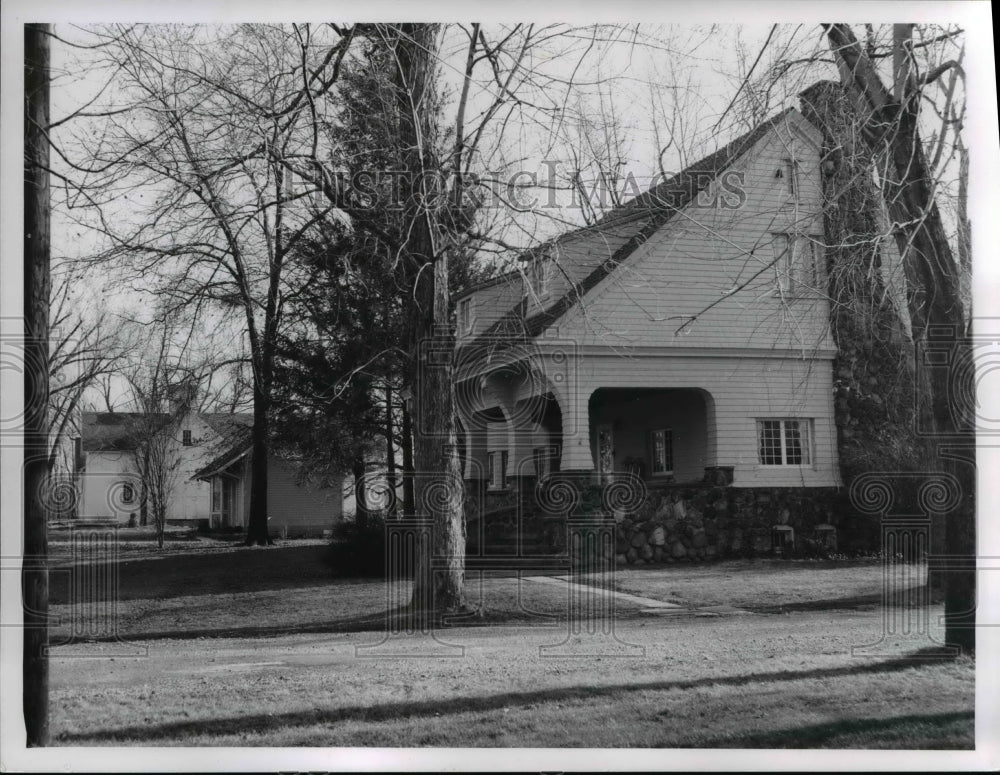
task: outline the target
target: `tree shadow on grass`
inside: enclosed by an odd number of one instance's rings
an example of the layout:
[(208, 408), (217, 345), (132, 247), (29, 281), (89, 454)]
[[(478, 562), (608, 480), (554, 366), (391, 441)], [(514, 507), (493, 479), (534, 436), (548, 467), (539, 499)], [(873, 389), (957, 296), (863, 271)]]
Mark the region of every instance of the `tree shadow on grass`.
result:
[[(205, 638), (260, 638), (290, 636), (300, 634), (332, 634), (399, 631), (412, 624), (411, 611), (407, 608), (397, 608), (337, 619), (300, 624), (256, 625), (233, 627), (193, 628), (188, 627), (163, 630), (120, 632), (103, 636), (82, 638), (69, 636), (65, 630), (55, 629), (50, 634), (49, 647), (74, 645), (82, 641), (90, 643), (142, 643), (155, 640), (185, 640)], [(433, 626), (435, 632), (457, 627), (480, 627), (529, 624), (537, 627), (556, 626), (562, 621), (558, 615), (547, 616), (540, 622), (540, 615), (530, 611), (511, 611), (486, 609), (462, 614), (435, 615)]]
[(471, 712), (482, 712), (543, 703), (612, 697), (632, 692), (686, 690), (712, 686), (742, 686), (755, 683), (768, 683), (884, 673), (913, 669), (929, 660), (940, 661), (941, 651), (934, 649), (924, 649), (892, 660), (832, 668), (818, 668), (800, 671), (779, 671), (720, 677), (708, 677), (683, 681), (659, 681), (596, 686), (578, 686), (503, 693), (479, 697), (450, 697), (434, 700), (350, 706), (330, 709), (315, 709), (277, 714), (259, 714), (107, 729), (58, 735), (59, 742), (136, 742), (180, 740), (194, 736), (218, 736), (269, 733), (279, 729), (333, 724), (349, 721), (379, 722), (405, 718), (436, 717)]
[(762, 614), (776, 614), (792, 612), (866, 608), (876, 606), (884, 602), (884, 596), (882, 592), (869, 594), (846, 596), (847, 597), (791, 602), (772, 605), (753, 605), (745, 606), (746, 610)]
[[(109, 573), (117, 574), (117, 598), (121, 601), (139, 599), (167, 599), (192, 595), (251, 592), (351, 582), (346, 580), (335, 579), (327, 558), (329, 546), (310, 544), (303, 546), (281, 546), (265, 549), (253, 548), (215, 553), (154, 555), (148, 558), (121, 560)], [(69, 567), (61, 566), (50, 572), (50, 603), (89, 602), (87, 589), (73, 590)], [(103, 585), (94, 587), (95, 594), (104, 594), (107, 589)]]
[[(969, 738), (967, 743), (944, 746), (940, 748), (974, 749), (974, 711), (964, 711), (917, 715), (903, 715), (884, 718), (844, 719), (826, 723), (749, 735), (715, 739), (697, 745), (706, 748), (772, 748), (799, 749), (823, 747), (827, 744), (853, 737), (862, 739), (869, 735), (877, 737), (883, 742), (895, 736), (899, 738), (902, 747), (911, 747), (913, 738), (921, 735), (921, 728), (931, 729), (936, 736), (941, 736), (947, 726), (956, 738)], [(841, 745), (835, 747), (863, 748), (863, 745)]]

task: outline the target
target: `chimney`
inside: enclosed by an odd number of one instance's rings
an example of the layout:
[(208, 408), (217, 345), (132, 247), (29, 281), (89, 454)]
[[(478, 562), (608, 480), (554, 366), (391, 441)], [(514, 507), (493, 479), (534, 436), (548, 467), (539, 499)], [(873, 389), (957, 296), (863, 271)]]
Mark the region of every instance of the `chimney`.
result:
[(169, 412), (174, 415), (185, 414), (194, 404), (197, 393), (197, 382), (192, 378), (187, 378), (179, 382), (168, 386), (167, 393)]

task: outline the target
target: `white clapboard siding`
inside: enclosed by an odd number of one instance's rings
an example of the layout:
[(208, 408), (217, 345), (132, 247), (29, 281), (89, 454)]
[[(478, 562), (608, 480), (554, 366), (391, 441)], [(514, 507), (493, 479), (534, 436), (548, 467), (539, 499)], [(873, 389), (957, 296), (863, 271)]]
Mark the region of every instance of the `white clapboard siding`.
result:
[(542, 296), (529, 295), (528, 316), (532, 315), (547, 309), (560, 299), (573, 285), (582, 281), (603, 263), (609, 259), (650, 221), (649, 217), (631, 219), (624, 223), (608, 225), (599, 224), (572, 232), (543, 248), (540, 252), (552, 262), (548, 272), (547, 293)]
[(341, 487), (319, 488), (297, 483), (294, 465), (273, 457), (268, 463), (268, 527), (272, 534), (280, 534), (285, 529), (289, 535), (304, 534), (321, 535), (323, 530), (329, 530), (342, 519), (342, 504)]
[[(822, 229), (819, 151), (808, 133), (781, 126), (761, 139), (730, 171), (744, 175), (745, 202), (733, 210), (695, 202), (677, 214), (583, 300), (583, 304), (559, 321), (559, 335), (584, 344), (619, 346), (736, 347), (755, 349), (790, 348), (807, 353), (832, 349), (821, 267), (818, 283), (797, 284), (791, 293), (779, 294), (772, 242), (774, 234), (795, 233), (822, 243)], [(774, 177), (788, 159), (794, 159), (799, 168), (799, 193), (795, 199), (787, 192), (787, 177)], [(726, 200), (711, 193), (699, 201), (707, 204)], [(791, 127), (805, 120), (790, 114)]]
[[(575, 394), (585, 407), (592, 393), (600, 388), (699, 388), (710, 395), (706, 465), (734, 466), (735, 484), (746, 486), (834, 486), (839, 484), (832, 400), (832, 361), (825, 359), (798, 359), (771, 357), (692, 355), (681, 354), (675, 357), (647, 356), (584, 355), (574, 367), (574, 380), (579, 386)], [(813, 460), (810, 466), (781, 468), (759, 465), (757, 458), (757, 418), (797, 418), (813, 420)], [(582, 438), (590, 445), (589, 426), (580, 423), (562, 439), (565, 447)]]
[[(588, 400), (600, 388), (695, 388), (704, 398), (704, 441), (690, 438), (696, 429), (667, 412), (652, 411), (641, 421), (649, 431), (660, 422), (678, 425), (675, 453), (687, 455), (683, 477), (696, 478), (698, 466), (732, 466), (737, 486), (839, 486), (832, 392), (832, 362), (835, 351), (828, 324), (829, 313), (822, 267), (808, 277), (801, 271), (790, 293), (779, 291), (773, 235), (792, 234), (822, 244), (823, 232), (819, 161), (819, 133), (794, 110), (730, 167), (723, 197), (713, 188), (676, 214), (538, 340), (558, 343), (565, 356), (558, 372), (545, 376), (562, 409), (562, 463), (564, 469), (594, 469), (594, 419), (588, 416)], [(765, 466), (758, 463), (758, 419), (797, 419), (811, 423), (811, 463), (800, 466)], [(569, 280), (578, 281), (618, 248), (614, 241), (588, 243), (576, 234), (559, 247), (569, 266), (572, 250), (582, 251)], [(635, 455), (642, 443), (631, 417), (629, 453)], [(788, 161), (797, 167), (797, 192), (789, 191)], [(738, 174), (744, 196), (733, 197), (734, 174)], [(630, 227), (618, 235), (620, 246), (635, 229)], [(539, 361), (535, 367), (547, 372), (547, 361)], [(552, 285), (552, 297), (560, 296), (558, 285)]]
[(505, 314), (522, 298), (523, 286), (520, 275), (515, 274), (500, 278), (480, 289), (460, 298), (469, 298), (471, 305), (470, 312), (472, 324), (469, 331), (457, 331), (459, 338), (471, 338), (482, 333), (497, 320)]

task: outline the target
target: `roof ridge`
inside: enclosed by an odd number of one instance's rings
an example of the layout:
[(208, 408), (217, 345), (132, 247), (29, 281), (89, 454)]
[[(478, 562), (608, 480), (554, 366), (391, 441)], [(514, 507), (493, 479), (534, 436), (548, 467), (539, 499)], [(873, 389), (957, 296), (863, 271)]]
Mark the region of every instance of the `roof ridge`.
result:
[[(739, 159), (784, 118), (797, 111), (793, 106), (783, 110), (711, 153), (688, 166), (670, 178), (611, 211), (592, 226), (622, 225), (630, 221), (652, 216), (651, 222), (642, 228), (581, 281), (575, 283), (550, 307), (526, 318), (524, 314), (527, 310), (526, 299), (522, 299), (512, 308), (466, 346), (473, 346), (491, 338), (504, 335), (503, 328), (520, 317), (521, 333), (529, 337), (538, 336), (623, 263), (627, 258), (675, 215), (689, 205), (696, 195)], [(677, 204), (667, 203), (667, 194), (679, 195), (687, 198)], [(579, 229), (568, 232), (542, 244), (542, 246), (583, 230)], [(692, 179), (695, 172), (711, 172), (711, 178)], [(635, 216), (622, 218), (623, 211), (629, 211), (626, 216)]]

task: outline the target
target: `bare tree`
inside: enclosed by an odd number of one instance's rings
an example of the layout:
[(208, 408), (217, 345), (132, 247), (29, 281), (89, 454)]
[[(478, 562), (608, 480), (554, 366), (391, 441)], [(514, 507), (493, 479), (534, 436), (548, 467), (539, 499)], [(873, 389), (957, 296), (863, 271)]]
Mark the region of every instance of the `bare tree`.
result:
[(131, 413), (127, 422), (127, 445), (131, 451), (131, 463), (139, 483), (139, 523), (145, 525), (151, 517), (156, 530), (159, 549), (163, 547), (168, 505), (176, 485), (181, 459), (177, 434), (181, 420), (190, 408), (194, 394), (187, 391), (190, 382), (171, 383), (165, 350), (161, 349), (154, 362), (140, 365), (128, 375), (132, 403), (139, 410)]
[[(846, 98), (835, 123), (843, 124), (824, 164), (839, 171), (840, 189), (832, 199), (852, 212), (832, 213), (833, 221), (844, 221), (845, 216), (875, 217), (876, 225), (828, 244), (833, 313), (852, 316), (873, 299), (881, 307), (890, 295), (903, 302), (896, 307), (917, 356), (906, 355), (913, 384), (915, 429), (908, 429), (909, 443), (922, 448), (922, 467), (939, 466), (954, 477), (960, 489), (960, 504), (946, 519), (945, 552), (956, 566), (945, 571), (946, 642), (971, 652), (975, 646), (975, 479), (974, 362), (971, 340), (969, 225), (966, 211), (968, 156), (961, 134), (965, 110), (962, 30), (954, 25), (865, 25), (860, 39), (848, 24), (823, 24), (820, 40), (802, 40), (805, 51), (792, 45), (796, 30), (773, 29), (757, 58), (763, 66), (747, 70), (729, 107), (751, 113), (779, 102), (835, 68)], [(954, 369), (928, 368), (920, 352), (928, 347), (946, 351)], [(885, 241), (894, 243), (902, 274), (879, 263)], [(867, 255), (864, 266), (839, 265), (835, 262), (860, 250)], [(852, 299), (849, 284), (837, 283), (860, 270), (869, 275), (853, 277), (860, 296)], [(870, 189), (881, 202), (861, 204)], [(842, 177), (844, 159), (852, 174)]]
[(165, 310), (213, 307), (241, 316), (245, 326), (253, 375), (252, 483), (247, 543), (270, 544), (266, 516), (268, 439), (275, 347), (286, 295), (295, 291), (286, 260), (290, 250), (330, 208), (311, 210), (309, 193), (289, 177), (287, 158), (308, 153), (315, 137), (301, 127), (315, 116), (316, 96), (332, 87), (351, 36), (331, 32), (333, 44), (309, 38), (309, 29), (248, 25), (215, 30), (210, 37), (203, 27), (115, 28), (98, 31), (100, 58), (118, 63), (116, 96), (121, 101), (95, 119), (100, 131), (91, 135), (87, 124), (66, 146), (75, 148), (79, 162), (66, 158), (78, 178), (86, 178), (92, 225), (111, 246), (86, 263), (122, 267), (133, 286), (166, 300)]
[(55, 275), (55, 285), (50, 302), (51, 328), (49, 362), (49, 429), (48, 464), (50, 473), (61, 469), (61, 475), (71, 475), (74, 469), (73, 452), (68, 443), (72, 436), (80, 433), (79, 420), (84, 398), (88, 391), (116, 372), (131, 347), (121, 328), (104, 310), (91, 311), (88, 315), (81, 314), (78, 303), (71, 295), (71, 285), (64, 274)]
[[(404, 249), (414, 277), (414, 303), (411, 308), (412, 329), (411, 354), (416, 369), (412, 376), (418, 421), (415, 449), (416, 471), (441, 473), (449, 495), (434, 508), (433, 555), (446, 558), (447, 568), (436, 574), (428, 567), (418, 567), (414, 579), (413, 604), (429, 602), (440, 612), (464, 608), (464, 573), (465, 531), (461, 465), (458, 451), (453, 370), (450, 359), (428, 357), (428, 344), (435, 341), (447, 348), (451, 344), (449, 262), (453, 248), (431, 201), (442, 193), (427, 187), (432, 178), (426, 174), (437, 170), (437, 77), (438, 25), (415, 24), (390, 27), (385, 33), (395, 57), (400, 143), (405, 174), (403, 200), (405, 219), (409, 227)], [(420, 476), (415, 493), (418, 508), (429, 508), (430, 489), (441, 484)], [(431, 554), (420, 553), (420, 561), (430, 561)], [(475, 53), (476, 39), (470, 43), (470, 57)], [(463, 120), (464, 105), (459, 106), (459, 123)]]
[(841, 71), (842, 80), (862, 118), (861, 133), (878, 163), (883, 198), (893, 223), (893, 235), (902, 258), (913, 338), (918, 347), (927, 347), (933, 330), (935, 349), (946, 347), (956, 368), (950, 370), (925, 368), (917, 370), (917, 409), (922, 428), (929, 434), (934, 454), (960, 485), (960, 503), (946, 522), (946, 550), (962, 567), (949, 569), (945, 576), (946, 641), (969, 652), (975, 650), (975, 427), (973, 404), (954, 396), (974, 396), (974, 361), (962, 299), (961, 265), (955, 260), (935, 196), (935, 179), (924, 149), (918, 120), (924, 88), (961, 67), (957, 60), (944, 61), (929, 71), (919, 72), (914, 68), (912, 25), (894, 26), (894, 78), (889, 86), (883, 81), (870, 52), (863, 47), (847, 24), (828, 24), (823, 25)]

